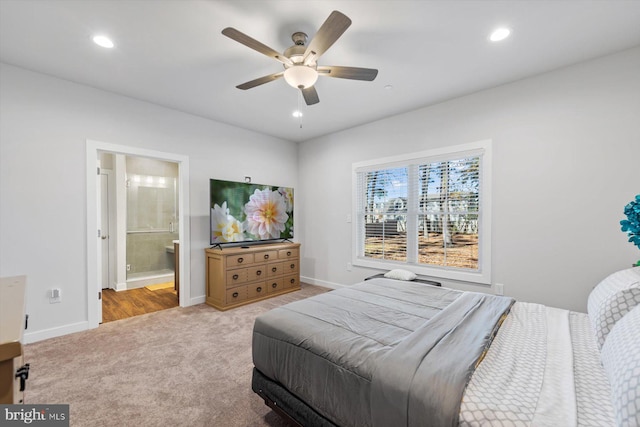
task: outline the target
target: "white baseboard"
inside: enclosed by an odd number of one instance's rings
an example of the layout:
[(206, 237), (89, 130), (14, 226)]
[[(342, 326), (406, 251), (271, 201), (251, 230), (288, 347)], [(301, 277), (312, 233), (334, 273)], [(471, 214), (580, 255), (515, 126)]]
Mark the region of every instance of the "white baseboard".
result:
[(205, 302), (206, 300), (206, 296), (204, 294), (203, 296), (195, 297), (190, 298), (189, 306), (206, 303)]
[(325, 287), (333, 289), (337, 289), (347, 287), (346, 285), (325, 281), (308, 277), (301, 276), (299, 281), (306, 283)]
[(69, 334), (82, 331), (89, 329), (89, 325), (88, 321), (84, 321), (76, 323), (53, 328), (43, 330), (29, 333), (30, 332), (25, 332), (24, 337), (24, 343), (27, 344), (47, 339)]
[(116, 285), (115, 290), (119, 292), (120, 291), (121, 291), (127, 290), (127, 283), (125, 282), (123, 283), (116, 283)]

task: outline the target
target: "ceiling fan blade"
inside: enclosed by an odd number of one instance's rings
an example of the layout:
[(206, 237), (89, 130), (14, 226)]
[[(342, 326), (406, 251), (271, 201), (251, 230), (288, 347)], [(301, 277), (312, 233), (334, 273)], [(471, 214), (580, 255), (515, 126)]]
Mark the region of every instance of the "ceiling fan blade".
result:
[(284, 64), (293, 65), (293, 63), (290, 59), (271, 48), (232, 27), (228, 27), (222, 30), (222, 34), (256, 51), (274, 59)]
[(311, 58), (310, 62), (315, 60), (331, 47), (334, 43), (346, 30), (350, 26), (352, 22), (347, 16), (338, 11), (333, 11), (317, 32), (309, 44), (304, 55), (304, 63), (308, 65), (307, 59)]
[(338, 78), (369, 81), (373, 81), (376, 77), (378, 73), (377, 69), (337, 66), (318, 66), (317, 69), (319, 75)]
[(311, 105), (316, 104), (319, 102), (319, 98), (316, 90), (314, 86), (312, 86), (305, 89), (301, 89), (302, 94), (307, 105)]
[(239, 89), (245, 90), (267, 83), (276, 80), (284, 75), (284, 71), (282, 72), (276, 73), (261, 77), (251, 81), (244, 83), (235, 87)]

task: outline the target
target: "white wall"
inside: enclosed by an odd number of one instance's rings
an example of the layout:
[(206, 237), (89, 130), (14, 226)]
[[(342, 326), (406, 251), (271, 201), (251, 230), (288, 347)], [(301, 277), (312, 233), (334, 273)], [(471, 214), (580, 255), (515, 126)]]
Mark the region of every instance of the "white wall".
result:
[[(493, 191), (492, 282), (505, 284), (505, 293), (521, 300), (586, 312), (586, 299), (593, 286), (610, 272), (627, 267), (640, 258), (640, 253), (620, 230), (619, 221), (624, 218), (623, 208), (640, 190), (640, 47), (627, 51), (488, 90), (302, 143), (299, 152), (299, 186), (297, 201), (301, 219), (298, 228), (303, 250), (301, 268), (308, 281), (338, 286), (352, 284), (379, 271), (355, 268), (349, 273), (346, 266), (351, 257), (351, 225), (345, 221), (351, 206), (351, 166), (354, 162), (487, 139), (493, 140)], [(462, 289), (490, 291), (487, 287), (443, 281), (445, 285)]]
[[(0, 276), (27, 275), (27, 311), (30, 316), (26, 339), (82, 329), (87, 320), (87, 293), (85, 157), (86, 139), (189, 156), (190, 183), (191, 301), (204, 300), (205, 290), (204, 248), (209, 244), (208, 179), (213, 178), (243, 181), (245, 175), (251, 175), (254, 181), (297, 188), (297, 148), (296, 144), (153, 105), (0, 63)], [(62, 303), (50, 305), (46, 292), (55, 286), (62, 289)]]

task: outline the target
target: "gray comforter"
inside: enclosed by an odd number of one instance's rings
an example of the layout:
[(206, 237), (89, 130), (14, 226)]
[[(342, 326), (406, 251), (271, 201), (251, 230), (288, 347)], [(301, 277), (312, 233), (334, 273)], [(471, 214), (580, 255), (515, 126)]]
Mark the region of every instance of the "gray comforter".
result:
[(284, 306), (257, 317), (254, 327), (253, 344), (254, 365), (266, 376), (282, 384), (292, 393), (339, 426), (398, 426), (455, 425), (463, 391), (474, 365), (489, 342), (501, 315), (508, 310), (513, 301), (507, 298), (474, 293), (467, 293), (420, 284), (383, 279), (375, 279)]
[(394, 426), (439, 426), (456, 426), (463, 392), (478, 359), (487, 347), (495, 333), (500, 318), (512, 303), (510, 299), (475, 293), (465, 293), (431, 320), (415, 331), (381, 359), (372, 379), (371, 404), (373, 427)]

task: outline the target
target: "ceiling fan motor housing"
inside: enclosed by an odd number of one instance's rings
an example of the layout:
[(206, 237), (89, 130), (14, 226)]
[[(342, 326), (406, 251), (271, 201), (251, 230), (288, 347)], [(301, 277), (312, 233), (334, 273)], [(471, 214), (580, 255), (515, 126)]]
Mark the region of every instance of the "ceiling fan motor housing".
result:
[[(295, 64), (301, 64), (303, 61), (306, 48), (304, 45), (293, 45), (284, 51), (284, 56), (288, 57)], [(284, 68), (288, 68), (286, 63)]]

